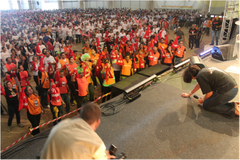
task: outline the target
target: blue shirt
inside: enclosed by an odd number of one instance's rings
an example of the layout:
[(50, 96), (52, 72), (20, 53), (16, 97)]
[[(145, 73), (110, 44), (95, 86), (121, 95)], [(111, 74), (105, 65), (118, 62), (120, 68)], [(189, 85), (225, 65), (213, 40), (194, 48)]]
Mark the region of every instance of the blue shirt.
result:
[(48, 38), (50, 37), (46, 36), (45, 36), (44, 35), (43, 40), (46, 44), (48, 42)]

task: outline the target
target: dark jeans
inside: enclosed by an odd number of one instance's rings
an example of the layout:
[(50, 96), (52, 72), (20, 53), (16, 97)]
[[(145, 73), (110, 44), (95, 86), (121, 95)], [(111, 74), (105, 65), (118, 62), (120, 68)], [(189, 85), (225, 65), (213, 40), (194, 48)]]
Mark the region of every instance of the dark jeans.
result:
[(70, 90), (70, 101), (72, 104), (75, 98), (75, 87), (73, 83), (72, 84), (71, 79), (72, 78), (68, 77), (67, 82), (68, 85)]
[[(54, 119), (55, 119), (59, 117), (61, 116), (62, 110), (62, 104), (61, 106), (57, 106), (58, 110), (58, 113), (56, 114), (58, 114), (56, 118), (56, 115), (54, 111), (54, 107), (56, 107), (51, 104), (50, 108), (53, 118)], [(53, 124), (54, 125), (58, 124), (57, 123), (57, 121), (54, 121)], [(60, 119), (58, 121), (59, 122), (62, 120)]]
[[(109, 87), (103, 87), (103, 93), (105, 94), (111, 92), (111, 86)], [(107, 98), (107, 101), (110, 100), (111, 95), (106, 96), (108, 97), (103, 97), (102, 99), (102, 103), (106, 101)]]
[(216, 45), (218, 45), (218, 42), (219, 30), (215, 31), (217, 30), (212, 30), (212, 40), (211, 44), (214, 44), (214, 39), (216, 36)]
[(114, 71), (114, 74), (116, 83), (120, 81), (120, 79), (121, 71)]
[(221, 94), (220, 94), (217, 92), (213, 92), (213, 95), (209, 98), (205, 100), (203, 104), (203, 108), (207, 110), (221, 114), (229, 118), (233, 118), (235, 115), (235, 106), (234, 102), (229, 103), (229, 101), (233, 99), (237, 94), (238, 92), (238, 88), (234, 88), (229, 91), (225, 93)]
[(38, 76), (33, 76), (34, 80), (36, 84), (37, 87), (38, 85)]
[(80, 43), (81, 39), (81, 35), (76, 34), (76, 43)]
[(18, 124), (20, 123), (20, 112), (18, 110), (18, 105), (16, 106), (9, 106), (8, 104), (8, 114), (9, 112), (8, 126), (11, 126), (13, 118), (14, 118), (14, 114), (16, 114), (17, 125)]
[(89, 83), (88, 87), (89, 95), (89, 99), (90, 101), (94, 101), (94, 89), (92, 83)]
[(209, 34), (210, 28), (208, 27), (207, 26), (206, 31), (207, 36), (209, 36)]
[(45, 107), (48, 105), (48, 98), (47, 93), (48, 89), (42, 88), (41, 90), (40, 88), (39, 95), (40, 93), (41, 103), (44, 108)]
[[(64, 102), (66, 105), (66, 111), (68, 114), (70, 110), (69, 99), (69, 94), (67, 93), (65, 94), (61, 94), (61, 97)], [(63, 110), (62, 108), (62, 113), (60, 114), (63, 114)]]
[[(32, 128), (37, 127), (38, 126), (40, 122), (41, 114), (35, 115), (31, 115), (27, 109), (27, 117), (31, 124), (32, 124)], [(40, 132), (39, 129), (35, 129), (37, 130), (32, 131), (32, 135), (35, 135), (39, 133)]]
[(175, 56), (174, 66), (175, 65), (176, 65), (182, 62), (182, 58), (180, 57)]
[(103, 85), (103, 80), (101, 75), (97, 78), (99, 78), (99, 80), (101, 87), (101, 93), (103, 93), (103, 87), (102, 83)]
[(77, 96), (77, 108), (80, 108), (82, 105), (84, 101), (84, 98), (87, 96)]
[(197, 39), (196, 37), (195, 44), (196, 44), (196, 48), (199, 48), (199, 45), (200, 39)]
[(97, 83), (95, 73), (95, 66), (92, 71), (92, 76), (91, 77), (93, 81), (94, 86), (97, 86)]
[(54, 74), (50, 75), (49, 76), (49, 82), (52, 78), (53, 79)]
[(189, 36), (189, 48), (191, 48), (192, 49), (194, 45), (195, 40), (195, 36)]

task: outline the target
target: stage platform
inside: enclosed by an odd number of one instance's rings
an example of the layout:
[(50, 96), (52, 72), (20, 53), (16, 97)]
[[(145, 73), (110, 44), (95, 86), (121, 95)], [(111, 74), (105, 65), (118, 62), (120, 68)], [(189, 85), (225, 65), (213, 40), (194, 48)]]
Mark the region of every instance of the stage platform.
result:
[[(111, 116), (102, 116), (100, 125), (97, 132), (104, 142), (107, 148), (112, 144), (118, 147), (117, 153), (124, 152), (128, 159), (239, 159), (239, 118), (228, 119), (218, 114), (206, 111), (201, 108), (198, 103), (193, 97), (189, 98), (181, 98), (181, 92), (189, 92), (196, 85), (196, 80), (189, 84), (184, 83), (181, 77), (183, 70), (175, 74), (171, 73), (162, 77), (160, 81), (152, 85), (141, 92), (141, 97), (132, 102), (125, 105), (121, 112)], [(13, 159), (33, 159), (40, 155), (40, 152), (46, 140), (46, 138), (50, 130), (47, 130), (34, 137), (20, 143), (15, 146), (16, 150), (10, 149), (7, 151), (12, 154), (3, 154), (2, 158)], [(213, 60), (210, 56), (203, 60), (207, 67), (215, 67), (224, 70), (231, 66), (239, 67), (239, 60), (221, 62)], [(236, 80), (239, 84), (239, 74), (230, 73)], [(110, 100), (115, 101), (121, 99), (122, 94)], [(201, 91), (197, 91), (195, 95), (202, 96)], [(239, 101), (239, 93), (234, 99), (234, 101)]]

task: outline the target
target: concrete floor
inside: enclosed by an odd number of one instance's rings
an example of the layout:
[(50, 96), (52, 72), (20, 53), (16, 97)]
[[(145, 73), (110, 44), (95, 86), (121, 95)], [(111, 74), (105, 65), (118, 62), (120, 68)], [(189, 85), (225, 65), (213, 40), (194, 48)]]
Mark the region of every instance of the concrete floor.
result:
[[(18, 128), (16, 122), (15, 117), (14, 117), (12, 125), (11, 130), (10, 132), (6, 132), (7, 127), (8, 115), (5, 115), (1, 116), (1, 150), (3, 149), (15, 141), (28, 132), (28, 127), (31, 127), (31, 125), (27, 118), (25, 110), (21, 110), (20, 113), (21, 118), (21, 122), (24, 126), (24, 128)], [(184, 31), (186, 39), (185, 40), (184, 45), (187, 49), (187, 54), (186, 58), (196, 55), (202, 52), (203, 50), (204, 45), (209, 44), (210, 44), (211, 38), (206, 36), (203, 37), (203, 40), (201, 44), (199, 49), (188, 50), (188, 29), (184, 28), (182, 30)], [(51, 114), (50, 109), (44, 109), (45, 113), (41, 115), (41, 119), (40, 124), (44, 123), (52, 119), (52, 115)], [(172, 79), (168, 81), (167, 80), (168, 85), (177, 86), (179, 86), (180, 81), (176, 78), (177, 79)], [(95, 97), (97, 97), (101, 95), (100, 91), (100, 87), (99, 84), (95, 90)], [(53, 126), (54, 125), (50, 124), (46, 126), (41, 128), (40, 131), (43, 131)], [(81, 45), (73, 45), (73, 49), (80, 50), (82, 49)], [(7, 106), (5, 98), (1, 95), (2, 103), (3, 105)], [(169, 35), (169, 39), (174, 39), (173, 31), (170, 31)], [(35, 87), (35, 83), (34, 82), (31, 78), (30, 82), (33, 87)], [(71, 107), (71, 111), (75, 109), (76, 109), (76, 105), (72, 106)], [(76, 113), (73, 114), (68, 116), (67, 118), (72, 117), (76, 115)], [(189, 86), (189, 91), (191, 87), (192, 86)], [(101, 100), (98, 102), (101, 103)], [(30, 137), (30, 136), (26, 138), (26, 139)], [(238, 64), (240, 63), (235, 62)], [(181, 85), (186, 85), (184, 84), (183, 84)]]

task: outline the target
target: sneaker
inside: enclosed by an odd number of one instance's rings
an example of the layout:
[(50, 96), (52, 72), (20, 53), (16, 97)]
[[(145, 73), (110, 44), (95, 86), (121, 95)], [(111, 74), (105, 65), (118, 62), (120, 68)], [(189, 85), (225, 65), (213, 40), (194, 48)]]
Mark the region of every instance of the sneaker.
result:
[(73, 103), (77, 105), (77, 103), (74, 99)]
[(7, 128), (7, 132), (10, 132), (11, 127), (9, 125)]
[(47, 108), (50, 108), (50, 105), (47, 105)]
[(16, 125), (20, 126), (19, 127), (23, 128), (24, 126), (20, 123)]
[(209, 45), (213, 45), (215, 44), (211, 44)]

